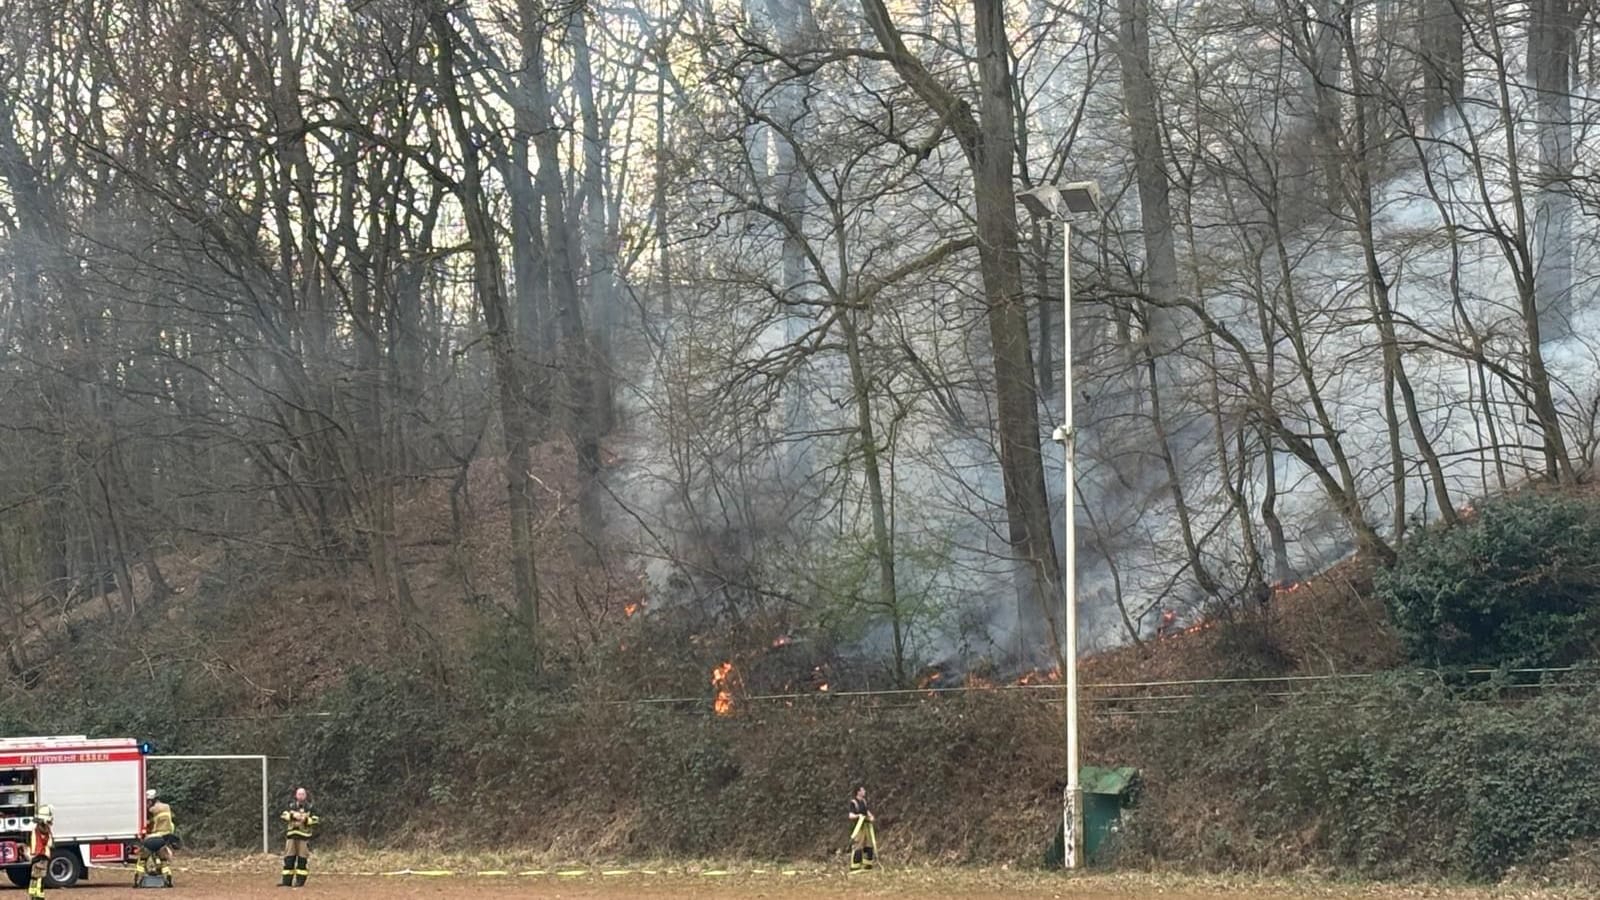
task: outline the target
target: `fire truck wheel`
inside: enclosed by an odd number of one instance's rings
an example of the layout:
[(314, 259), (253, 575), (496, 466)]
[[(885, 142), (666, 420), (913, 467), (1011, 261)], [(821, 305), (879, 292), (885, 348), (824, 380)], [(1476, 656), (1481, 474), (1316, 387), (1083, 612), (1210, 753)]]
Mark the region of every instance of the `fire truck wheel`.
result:
[(49, 861), (46, 877), (46, 884), (51, 887), (69, 887), (77, 883), (83, 874), (81, 862), (75, 848), (64, 848), (56, 851)]
[(30, 869), (26, 866), (19, 867), (6, 867), (6, 873), (7, 877), (14, 886), (20, 888), (24, 888), (28, 886), (30, 879)]

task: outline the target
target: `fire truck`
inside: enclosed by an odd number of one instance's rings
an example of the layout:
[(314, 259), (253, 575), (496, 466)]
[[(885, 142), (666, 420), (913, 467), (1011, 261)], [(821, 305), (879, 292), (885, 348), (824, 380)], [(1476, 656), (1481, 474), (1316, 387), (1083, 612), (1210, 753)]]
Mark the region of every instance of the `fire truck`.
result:
[(0, 738), (0, 864), (13, 884), (24, 887), (30, 878), (24, 851), (35, 808), (45, 803), (54, 808), (54, 851), (49, 863), (46, 884), (53, 887), (66, 887), (88, 878), (91, 867), (124, 865), (135, 858), (137, 843), (145, 824), (146, 757), (151, 747), (133, 739), (90, 739), (84, 736)]

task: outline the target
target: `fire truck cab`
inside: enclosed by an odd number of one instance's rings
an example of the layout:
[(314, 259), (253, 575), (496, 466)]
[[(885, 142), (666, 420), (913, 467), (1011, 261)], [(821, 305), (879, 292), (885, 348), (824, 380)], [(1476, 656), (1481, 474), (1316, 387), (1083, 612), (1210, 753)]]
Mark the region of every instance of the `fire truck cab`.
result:
[(50, 887), (66, 887), (88, 878), (91, 866), (118, 866), (133, 860), (145, 822), (145, 756), (150, 747), (132, 739), (92, 739), (82, 736), (0, 738), (0, 863), (13, 885), (26, 886), (30, 874), (24, 851), (34, 810), (43, 803), (54, 807), (54, 851), (50, 860), (46, 882)]

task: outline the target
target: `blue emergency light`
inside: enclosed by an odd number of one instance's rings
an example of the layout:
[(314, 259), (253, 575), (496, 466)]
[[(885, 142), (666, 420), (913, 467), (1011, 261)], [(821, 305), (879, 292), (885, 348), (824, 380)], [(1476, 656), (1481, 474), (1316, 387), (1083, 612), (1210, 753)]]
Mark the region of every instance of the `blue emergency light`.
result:
[(154, 745), (149, 741), (142, 741), (139, 745), (139, 752), (143, 755), (151, 755), (154, 751)]

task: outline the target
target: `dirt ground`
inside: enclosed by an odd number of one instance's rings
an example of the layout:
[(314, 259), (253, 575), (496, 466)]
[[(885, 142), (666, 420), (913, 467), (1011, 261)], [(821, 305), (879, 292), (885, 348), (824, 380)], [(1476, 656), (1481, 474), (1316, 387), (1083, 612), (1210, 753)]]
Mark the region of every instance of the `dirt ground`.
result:
[[(1063, 898), (1067, 900), (1135, 900), (1152, 896), (1168, 900), (1221, 900), (1226, 897), (1259, 900), (1479, 900), (1576, 897), (1580, 894), (1505, 888), (1443, 888), (1408, 886), (1355, 886), (1318, 883), (1203, 881), (1166, 876), (1108, 876), (1070, 877), (1046, 873), (948, 869), (885, 871), (856, 876), (812, 871), (786, 875), (778, 871), (718, 874), (618, 872), (608, 875), (596, 870), (564, 877), (556, 874), (447, 877), (330, 874), (316, 877), (303, 889), (285, 892), (270, 873), (180, 871), (173, 897), (194, 900), (283, 897), (358, 900), (365, 898), (518, 898), (522, 900), (620, 900), (637, 897), (646, 900), (810, 900), (814, 898), (876, 897), (930, 900), (1000, 900), (1004, 898)], [(113, 872), (98, 872), (90, 884), (49, 894), (58, 898), (151, 898), (149, 892), (136, 892)]]

